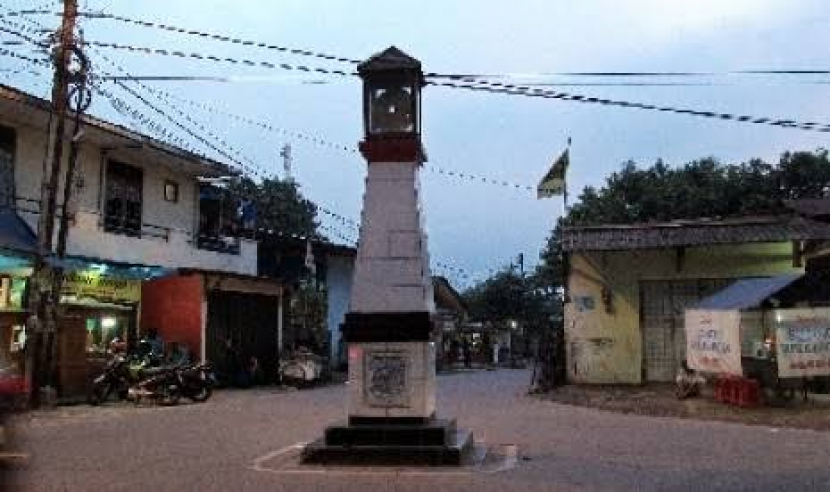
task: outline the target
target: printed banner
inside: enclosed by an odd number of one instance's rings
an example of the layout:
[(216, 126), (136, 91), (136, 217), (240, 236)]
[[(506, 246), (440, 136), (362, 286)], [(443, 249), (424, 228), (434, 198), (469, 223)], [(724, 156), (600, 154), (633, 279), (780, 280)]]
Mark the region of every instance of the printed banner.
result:
[(85, 271), (68, 271), (64, 273), (62, 293), (66, 295), (71, 295), (80, 299), (89, 298), (101, 301), (129, 303), (139, 302), (141, 294), (141, 281), (136, 279), (113, 278), (95, 271)]
[(770, 317), (774, 322), (776, 337), (776, 348), (779, 376), (783, 378), (830, 375), (830, 308), (800, 308), (798, 309), (787, 309), (773, 310)]
[(690, 309), (685, 311), (686, 351), (686, 357), (689, 367), (695, 370), (703, 372), (742, 375), (740, 336), (740, 311), (715, 311)]

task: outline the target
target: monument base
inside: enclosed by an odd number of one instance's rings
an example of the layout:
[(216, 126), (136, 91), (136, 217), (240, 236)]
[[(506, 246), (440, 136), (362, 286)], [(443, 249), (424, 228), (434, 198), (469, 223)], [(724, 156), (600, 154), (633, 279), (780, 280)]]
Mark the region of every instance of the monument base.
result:
[(303, 462), (316, 464), (422, 466), (460, 466), (471, 453), (473, 446), (472, 432), (457, 429), (455, 420), (425, 419), (420, 422), (413, 419), (381, 419), (357, 420), (353, 417), (348, 424), (331, 426), (326, 429), (324, 437), (306, 446), (303, 452)]

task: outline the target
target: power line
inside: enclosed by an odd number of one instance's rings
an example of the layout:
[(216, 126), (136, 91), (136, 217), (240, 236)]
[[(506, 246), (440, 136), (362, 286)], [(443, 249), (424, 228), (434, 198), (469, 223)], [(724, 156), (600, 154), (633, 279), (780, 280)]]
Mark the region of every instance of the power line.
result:
[[(360, 64), (362, 60), (306, 49), (289, 47), (187, 28), (111, 14), (84, 12), (78, 15), (90, 19), (106, 19), (135, 25), (211, 39), (243, 46), (260, 48), (297, 55), (353, 64)], [(715, 71), (583, 71), (561, 72), (541, 72), (517, 75), (546, 76), (627, 77), (687, 77), (739, 75), (830, 75), (830, 70), (816, 69), (751, 69), (749, 70)], [(463, 78), (513, 78), (518, 74), (447, 74), (431, 73), (427, 76)], [(19, 11), (15, 14), (36, 14), (53, 13), (44, 10)]]
[(78, 15), (90, 19), (107, 19), (130, 24), (184, 34), (191, 35), (236, 44), (243, 46), (259, 48), (292, 54), (317, 58), (324, 60), (357, 64), (362, 61), (310, 50), (301, 49), (260, 42), (192, 29), (188, 29), (170, 25), (125, 17), (116, 15), (100, 13), (82, 13)]
[(595, 104), (678, 114), (714, 119), (798, 129), (807, 131), (830, 132), (830, 124), (811, 122), (803, 122), (787, 119), (777, 119), (769, 117), (759, 117), (709, 111), (704, 111), (618, 100), (601, 98), (535, 88), (525, 85), (519, 85), (472, 79), (463, 83), (430, 81), (426, 84), (465, 90), (519, 96), (562, 100), (590, 104)]
[(317, 73), (329, 75), (335, 75), (347, 77), (352, 76), (357, 76), (357, 72), (347, 72), (337, 69), (331, 69), (284, 63), (275, 63), (259, 60), (252, 60), (244, 58), (224, 57), (212, 55), (204, 55), (192, 52), (174, 51), (164, 49), (144, 47), (123, 44), (94, 41), (87, 41), (87, 45), (103, 48), (107, 48), (147, 54), (151, 54), (184, 58), (246, 66), (254, 67), (258, 66), (271, 69), (278, 69), (311, 73)]
[[(704, 111), (602, 98), (545, 90), (526, 85), (519, 85), (483, 80), (467, 75), (428, 73), (427, 77), (431, 78), (457, 80), (463, 82), (427, 82), (432, 85), (470, 90), (521, 96), (557, 99), (577, 102), (681, 114), (706, 118), (798, 129), (807, 131), (830, 132), (830, 125), (821, 123), (801, 122), (789, 119), (777, 119), (769, 117), (759, 117), (709, 111)], [(184, 52), (119, 44), (115, 43), (89, 42), (89, 45), (145, 53), (230, 63), (238, 65), (257, 66), (276, 69), (294, 70), (344, 76), (357, 75), (346, 71), (283, 63), (277, 64), (269, 62)], [(796, 71), (776, 70), (775, 73), (795, 72), (803, 74), (806, 70)], [(621, 74), (633, 74), (637, 72), (617, 72)], [(751, 71), (755, 73), (772, 72), (774, 71)], [(598, 74), (616, 72), (594, 72)], [(649, 72), (656, 75), (660, 72)], [(592, 72), (581, 72), (587, 74)]]
[[(320, 137), (301, 132), (283, 129), (268, 123), (243, 116), (209, 105), (178, 96), (159, 89), (154, 90), (170, 98), (208, 112), (233, 119), (271, 132), (278, 133), (309, 142), (316, 145), (359, 156), (359, 151), (356, 147), (334, 143)], [(535, 187), (503, 180), (475, 175), (443, 168), (435, 165), (424, 165), (425, 169), (431, 172), (474, 182), (478, 182), (521, 190), (535, 191)]]
[[(467, 90), (532, 97), (564, 100), (590, 104), (595, 104), (655, 111), (747, 123), (798, 129), (807, 131), (830, 132), (830, 125), (822, 123), (804, 122), (788, 119), (778, 119), (770, 117), (759, 117), (710, 111), (705, 111), (603, 98), (546, 90), (526, 85), (520, 85), (466, 78), (460, 80), (464, 83), (430, 81), (426, 84)], [(189, 53), (106, 43), (90, 43), (95, 45), (148, 53), (152, 53), (189, 58), (206, 59), (253, 66), (257, 65), (272, 68), (280, 68), (288, 70), (315, 71), (320, 73), (335, 74), (343, 76), (354, 75), (343, 71), (284, 64), (275, 64), (268, 62), (200, 55), (195, 53)]]
[(48, 67), (49, 63), (43, 59), (37, 59), (22, 55), (4, 48), (0, 47), (0, 55), (2, 55), (21, 60), (34, 64)]
[(576, 77), (629, 78), (633, 77), (638, 78), (655, 77), (659, 78), (708, 77), (716, 77), (742, 75), (830, 75), (830, 69), (752, 69), (748, 70), (714, 71), (586, 71), (564, 72), (522, 72), (516, 73), (462, 74), (428, 73), (424, 76), (439, 78), (444, 78), (456, 80), (485, 79), (516, 79), (562, 77)]
[(171, 142), (175, 145), (201, 158), (207, 158), (197, 151), (189, 144), (179, 137), (148, 117), (142, 112), (136, 109), (98, 84), (93, 82), (92, 87), (97, 93), (107, 99), (115, 111), (123, 116), (128, 120), (138, 122), (140, 126), (136, 127), (140, 131), (150, 130), (164, 141)]
[[(190, 148), (185, 142), (125, 103), (120, 99), (96, 84), (94, 89), (110, 101), (116, 111), (128, 117), (137, 119), (169, 140), (175, 141), (184, 148)], [(347, 226), (357, 228), (357, 222), (322, 206), (316, 203), (312, 202), (318, 210)], [(319, 224), (320, 228), (345, 241), (349, 244), (356, 244), (357, 240), (343, 233), (339, 229), (323, 224)], [(169, 119), (175, 124), (189, 133), (195, 138), (199, 138), (156, 107), (119, 83), (122, 88), (148, 106)], [(440, 262), (435, 262), (439, 267), (465, 277), (470, 278), (462, 269)], [(155, 93), (155, 90), (145, 86), (150, 93)], [(111, 64), (115, 64), (111, 60), (107, 60)], [(189, 122), (194, 123), (188, 116)], [(218, 153), (220, 151), (214, 148)]]

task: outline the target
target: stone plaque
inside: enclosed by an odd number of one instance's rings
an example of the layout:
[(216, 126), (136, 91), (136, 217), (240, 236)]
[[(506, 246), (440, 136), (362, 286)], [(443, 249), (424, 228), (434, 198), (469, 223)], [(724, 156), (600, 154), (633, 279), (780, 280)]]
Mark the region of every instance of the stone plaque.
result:
[(365, 403), (370, 406), (377, 407), (409, 407), (409, 390), (407, 382), (407, 357), (403, 351), (375, 351), (365, 353), (364, 392)]

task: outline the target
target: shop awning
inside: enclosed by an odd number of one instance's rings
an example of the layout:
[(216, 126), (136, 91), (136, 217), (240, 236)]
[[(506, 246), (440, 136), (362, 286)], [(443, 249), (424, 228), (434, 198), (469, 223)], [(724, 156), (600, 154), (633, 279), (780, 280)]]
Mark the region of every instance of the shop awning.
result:
[(805, 275), (799, 273), (768, 277), (749, 278), (738, 280), (730, 286), (711, 296), (702, 300), (695, 308), (699, 309), (720, 310), (738, 310), (759, 307), (763, 301), (773, 296)]
[(13, 210), (5, 209), (0, 209), (0, 249), (27, 254), (34, 254), (37, 250), (37, 239), (35, 234), (29, 227)]
[(133, 280), (146, 280), (173, 275), (177, 273), (176, 269), (167, 268), (163, 267), (117, 263), (85, 258), (75, 257), (67, 257), (63, 259), (52, 257), (47, 260), (52, 266), (60, 267), (67, 271), (94, 271), (100, 274), (115, 278)]

